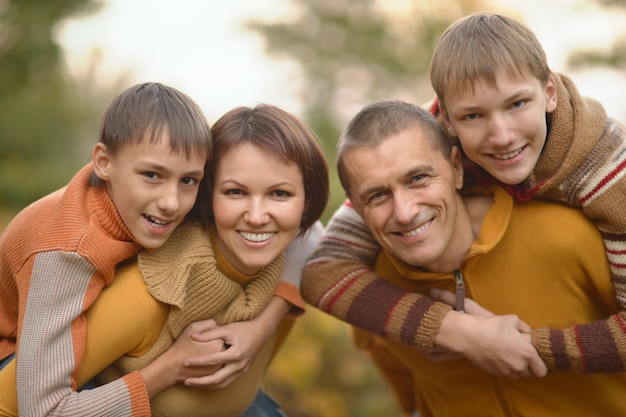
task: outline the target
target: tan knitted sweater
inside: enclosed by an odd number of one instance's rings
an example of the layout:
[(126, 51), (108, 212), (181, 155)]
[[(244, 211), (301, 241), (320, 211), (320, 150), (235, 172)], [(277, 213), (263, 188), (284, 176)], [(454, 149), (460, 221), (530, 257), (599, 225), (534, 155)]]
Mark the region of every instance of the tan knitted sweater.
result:
[[(213, 248), (208, 233), (197, 225), (181, 225), (162, 247), (153, 251), (144, 251), (138, 257), (139, 265), (149, 292), (156, 299), (171, 306), (169, 317), (157, 341), (147, 354), (137, 357), (124, 356), (103, 372), (99, 377), (103, 382), (113, 380), (132, 371), (143, 368), (168, 349), (189, 323), (213, 317), (220, 324), (255, 318), (267, 304), (273, 295), (281, 273), (284, 261), (283, 254), (243, 287), (218, 270)], [(274, 338), (271, 338), (262, 349), (249, 370), (226, 389), (214, 390), (196, 389), (178, 385), (169, 388), (151, 400), (152, 416), (238, 416), (251, 404), (258, 389), (273, 348)]]

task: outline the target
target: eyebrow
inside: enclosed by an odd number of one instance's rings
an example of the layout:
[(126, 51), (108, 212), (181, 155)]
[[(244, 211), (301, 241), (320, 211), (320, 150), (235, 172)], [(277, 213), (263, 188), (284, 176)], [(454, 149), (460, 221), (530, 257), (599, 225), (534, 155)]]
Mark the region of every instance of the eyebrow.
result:
[[(145, 163), (146, 169), (163, 172), (167, 172), (169, 174), (173, 173), (172, 169), (167, 166), (160, 163), (149, 161)], [(201, 176), (204, 174), (204, 170), (193, 170), (184, 173), (183, 176)]]
[[(437, 172), (434, 166), (429, 164), (420, 164), (413, 167), (406, 172), (402, 176), (403, 182), (407, 182), (405, 180), (419, 174), (432, 174)], [(362, 201), (366, 201), (368, 196), (373, 194), (379, 191), (388, 189), (387, 187), (379, 185), (374, 185), (357, 194), (361, 202)]]
[[(506, 97), (501, 101), (508, 102), (513, 100), (517, 100), (521, 97), (532, 93), (532, 89), (528, 87), (522, 87)], [(474, 112), (482, 109), (482, 106), (477, 106), (475, 105), (470, 104), (466, 105), (462, 105), (455, 109), (453, 113), (461, 112), (465, 113), (470, 112)]]
[[(294, 188), (298, 187), (297, 186), (297, 185), (291, 182), (287, 181), (283, 181), (276, 183), (269, 186), (267, 187), (271, 189), (276, 188), (287, 186)], [(218, 184), (219, 185), (223, 185), (229, 183), (233, 183), (238, 186), (247, 188), (247, 186), (243, 183), (231, 178), (228, 178)]]

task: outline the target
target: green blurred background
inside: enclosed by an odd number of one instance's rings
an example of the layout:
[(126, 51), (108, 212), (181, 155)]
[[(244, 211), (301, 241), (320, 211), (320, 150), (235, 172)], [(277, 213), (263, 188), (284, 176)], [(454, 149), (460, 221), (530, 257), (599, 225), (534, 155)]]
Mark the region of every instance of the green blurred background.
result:
[[(316, 131), (333, 169), (335, 143), (345, 123), (364, 104), (377, 99), (399, 98), (420, 103), (433, 98), (428, 79), (428, 66), (434, 45), (445, 28), (454, 20), (478, 10), (500, 11), (524, 20), (521, 13), (506, 7), (507, 1), (347, 0), (271, 0), (291, 4), (292, 12), (270, 20), (246, 19), (241, 30), (258, 35), (266, 54), (295, 66), (300, 74), (300, 89), (295, 98), (300, 104), (299, 114)], [(0, 231), (23, 206), (66, 183), (77, 170), (87, 162), (96, 139), (100, 117), (110, 99), (128, 86), (142, 80), (133, 80), (130, 74), (117, 75), (104, 83), (96, 76), (102, 70), (96, 53), (79, 76), (69, 70), (58, 35), (59, 27), (71, 20), (100, 13), (107, 5), (107, 1), (85, 0), (0, 0)], [(268, 376), (267, 389), (279, 399), (290, 417), (360, 417), (401, 415), (391, 395), (365, 355), (352, 347), (347, 326), (309, 307), (308, 313), (299, 319), (287, 344), (273, 364)], [(573, 50), (567, 55), (566, 70), (577, 71), (587, 68), (610, 68), (626, 76), (626, 32), (625, 28), (601, 48)], [(559, 1), (563, 9), (599, 9), (626, 17), (626, 0)], [(331, 169), (332, 199), (323, 218), (324, 223), (344, 199), (335, 172)], [(154, 7), (177, 7), (178, 2), (158, 0)], [(211, 54), (211, 49), (202, 48), (202, 39), (188, 40), (199, 43), (198, 53)], [(564, 34), (555, 32), (548, 39), (558, 43)], [(541, 14), (541, 2), (532, 2)], [(176, 26), (165, 26), (163, 30), (177, 30)], [(182, 75), (189, 68), (180, 67)], [(215, 56), (221, 61), (228, 56)], [(142, 16), (136, 16), (140, 26)]]

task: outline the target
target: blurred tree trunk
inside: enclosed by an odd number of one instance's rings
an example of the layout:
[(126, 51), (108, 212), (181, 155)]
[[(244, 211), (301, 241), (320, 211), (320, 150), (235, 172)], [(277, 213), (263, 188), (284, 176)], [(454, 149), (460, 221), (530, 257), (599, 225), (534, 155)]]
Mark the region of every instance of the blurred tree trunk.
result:
[(87, 162), (90, 149), (97, 140), (100, 113), (103, 107), (103, 95), (85, 81), (74, 80), (68, 75), (60, 48), (55, 39), (55, 31), (65, 19), (97, 10), (100, 4), (97, 0), (4, 0), (0, 4), (0, 209), (15, 212), (34, 200), (65, 184), (77, 169)]

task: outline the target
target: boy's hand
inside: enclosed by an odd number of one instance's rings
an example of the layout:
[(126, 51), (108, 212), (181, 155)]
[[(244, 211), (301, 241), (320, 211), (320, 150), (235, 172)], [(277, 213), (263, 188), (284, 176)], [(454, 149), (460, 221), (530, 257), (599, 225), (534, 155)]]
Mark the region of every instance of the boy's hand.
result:
[[(538, 354), (531, 342), (531, 327), (514, 315), (507, 315), (497, 316), (470, 299), (465, 299), (465, 313), (453, 311), (449, 312), (444, 319), (435, 340), (437, 346), (451, 352), (461, 353), (474, 364), (484, 370), (497, 376), (515, 378), (544, 377), (547, 373), (547, 367)], [(449, 292), (441, 290), (436, 290), (429, 293), (434, 299), (454, 306), (455, 295)]]

